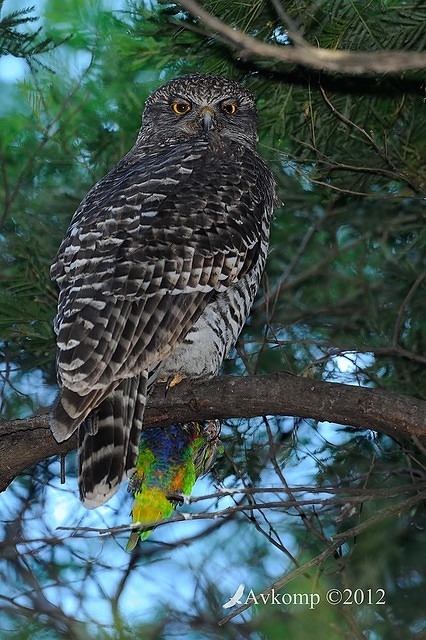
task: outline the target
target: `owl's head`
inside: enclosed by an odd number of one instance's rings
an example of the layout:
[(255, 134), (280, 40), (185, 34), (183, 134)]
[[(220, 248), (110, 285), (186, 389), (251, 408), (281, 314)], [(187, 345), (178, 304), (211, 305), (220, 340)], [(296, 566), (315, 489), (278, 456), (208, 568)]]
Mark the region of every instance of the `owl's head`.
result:
[(209, 137), (231, 139), (237, 142), (254, 147), (257, 141), (257, 115), (253, 95), (239, 83), (223, 76), (203, 74), (190, 74), (170, 81), (151, 94), (146, 102), (139, 139), (150, 144), (168, 144), (196, 139), (205, 139)]

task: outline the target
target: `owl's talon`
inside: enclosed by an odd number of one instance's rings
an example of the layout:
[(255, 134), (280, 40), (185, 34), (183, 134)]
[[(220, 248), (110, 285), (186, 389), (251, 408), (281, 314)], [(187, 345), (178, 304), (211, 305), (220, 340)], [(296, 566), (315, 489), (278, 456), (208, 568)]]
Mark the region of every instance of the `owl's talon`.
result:
[(169, 377), (166, 383), (166, 393), (171, 388), (177, 385), (184, 380), (184, 376), (180, 374), (176, 374), (174, 375)]

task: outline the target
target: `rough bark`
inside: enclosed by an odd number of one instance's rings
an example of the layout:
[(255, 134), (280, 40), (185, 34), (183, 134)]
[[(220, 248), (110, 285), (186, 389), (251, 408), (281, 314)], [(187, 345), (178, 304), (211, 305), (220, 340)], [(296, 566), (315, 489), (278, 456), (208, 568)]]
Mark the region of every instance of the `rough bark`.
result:
[[(214, 418), (246, 418), (265, 415), (276, 415), (309, 418), (362, 429), (371, 429), (398, 439), (410, 438), (419, 441), (426, 441), (426, 401), (389, 392), (320, 381), (296, 376), (282, 372), (274, 374), (248, 377), (223, 376), (203, 383), (184, 382), (169, 390), (165, 396), (165, 386), (159, 385), (149, 400), (145, 416), (145, 423), (163, 425), (173, 422)], [(70, 451), (76, 447), (75, 435), (61, 445), (55, 441), (49, 430), (49, 411), (45, 411), (26, 419), (0, 420), (0, 490), (4, 490), (12, 480), (24, 470), (40, 460)]]

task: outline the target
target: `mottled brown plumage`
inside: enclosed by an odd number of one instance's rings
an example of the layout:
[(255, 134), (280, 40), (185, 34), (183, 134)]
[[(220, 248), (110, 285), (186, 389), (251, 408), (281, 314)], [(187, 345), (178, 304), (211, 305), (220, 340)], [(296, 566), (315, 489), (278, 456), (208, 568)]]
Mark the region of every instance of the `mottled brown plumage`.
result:
[(61, 390), (52, 417), (52, 432), (60, 442), (79, 428), (79, 479), (81, 498), (89, 508), (101, 504), (115, 492), (125, 472), (131, 473), (135, 466), (147, 392), (155, 378), (186, 377), (199, 378), (215, 376), (242, 329), (255, 296), (266, 259), (274, 195), (273, 177), (256, 152), (256, 112), (252, 95), (238, 83), (220, 76), (194, 74), (173, 80), (154, 92), (146, 102), (142, 125), (135, 146), (85, 197), (75, 214), (50, 272), (60, 289), (55, 328), (57, 336), (57, 373)]

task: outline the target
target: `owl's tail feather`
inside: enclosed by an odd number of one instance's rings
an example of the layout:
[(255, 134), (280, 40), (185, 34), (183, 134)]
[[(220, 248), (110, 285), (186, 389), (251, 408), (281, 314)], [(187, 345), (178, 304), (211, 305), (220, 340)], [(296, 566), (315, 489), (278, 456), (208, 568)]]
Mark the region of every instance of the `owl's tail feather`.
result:
[[(134, 471), (138, 454), (138, 448), (147, 394), (147, 371), (142, 371), (139, 375), (122, 381), (101, 403), (97, 408), (94, 417), (89, 417), (79, 428), (78, 458), (79, 462), (79, 485), (81, 501), (88, 508), (95, 508), (107, 501), (117, 490), (125, 473), (129, 475)], [(96, 429), (92, 428), (95, 423)]]
[(63, 387), (60, 392), (55, 402), (51, 416), (50, 425), (51, 430), (57, 442), (62, 442), (70, 437), (85, 420), (87, 425), (92, 424), (91, 428), (94, 432), (96, 429), (94, 416), (86, 418), (90, 413), (90, 408), (97, 405), (101, 400), (102, 396), (107, 395), (104, 390), (94, 390), (85, 396), (81, 396), (72, 390)]

